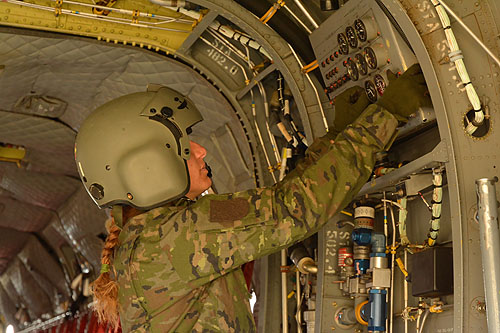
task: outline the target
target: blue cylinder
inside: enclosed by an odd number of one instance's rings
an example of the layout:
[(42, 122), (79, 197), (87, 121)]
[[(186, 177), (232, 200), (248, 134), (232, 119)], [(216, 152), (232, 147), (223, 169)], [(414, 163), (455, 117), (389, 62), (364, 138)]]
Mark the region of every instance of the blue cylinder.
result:
[(368, 259), (356, 259), (354, 260), (355, 264), (354, 267), (357, 272), (358, 268), (361, 273), (362, 274), (366, 274), (366, 272), (370, 267), (370, 260)]
[(370, 295), (369, 301), (370, 307), (370, 316), (368, 322), (368, 331), (377, 331), (381, 332), (386, 330), (387, 303), (386, 300), (387, 290), (372, 289), (369, 291)]
[(364, 228), (357, 228), (359, 229), (354, 229), (352, 233), (352, 241), (358, 245), (365, 246), (370, 245), (371, 241), (372, 230)]

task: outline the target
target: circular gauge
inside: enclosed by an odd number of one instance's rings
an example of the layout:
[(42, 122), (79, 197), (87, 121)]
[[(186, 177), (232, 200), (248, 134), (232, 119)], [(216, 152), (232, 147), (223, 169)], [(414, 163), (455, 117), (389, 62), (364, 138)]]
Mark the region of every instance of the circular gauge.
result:
[(337, 37), (338, 44), (339, 46), (339, 50), (341, 54), (346, 55), (349, 53), (349, 45), (346, 37), (344, 33), (339, 33)]
[(380, 95), (382, 96), (383, 95), (386, 88), (386, 82), (382, 75), (378, 74), (374, 76), (374, 83), (379, 94)]
[(362, 54), (358, 53), (359, 54), (356, 54), (354, 58), (358, 68), (360, 74), (363, 75), (367, 75), (368, 73), (368, 65), (366, 61), (364, 56)]
[(368, 80), (365, 83), (365, 91), (370, 102), (375, 103), (377, 100), (377, 90), (375, 85), (372, 81)]
[(348, 75), (352, 81), (357, 81), (359, 78), (359, 74), (358, 69), (355, 62), (350, 58), (346, 61), (345, 67), (346, 65)]
[(364, 49), (365, 59), (369, 68), (372, 69), (376, 69), (377, 67), (377, 57), (374, 50), (370, 47), (367, 47)]
[(366, 28), (364, 22), (360, 19), (356, 19), (354, 22), (354, 27), (357, 37), (360, 41), (365, 42), (367, 41), (367, 33)]
[(357, 48), (358, 44), (358, 41), (354, 28), (350, 26), (348, 26), (345, 31), (345, 34), (347, 38), (349, 46), (353, 49)]

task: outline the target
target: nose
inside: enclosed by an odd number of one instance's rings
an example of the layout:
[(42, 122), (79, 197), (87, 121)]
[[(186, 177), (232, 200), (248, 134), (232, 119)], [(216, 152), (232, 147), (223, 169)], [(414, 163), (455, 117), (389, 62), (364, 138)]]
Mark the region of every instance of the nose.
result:
[(199, 144), (193, 141), (190, 142), (191, 146), (191, 153), (195, 158), (202, 159), (205, 157), (207, 152), (205, 148)]

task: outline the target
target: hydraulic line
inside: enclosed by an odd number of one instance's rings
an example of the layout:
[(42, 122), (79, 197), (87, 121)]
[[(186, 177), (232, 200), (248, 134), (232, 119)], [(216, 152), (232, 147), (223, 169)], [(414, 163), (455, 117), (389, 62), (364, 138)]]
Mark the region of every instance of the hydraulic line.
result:
[[(266, 128), (267, 132), (275, 157), (278, 167), (281, 162), (281, 159), (278, 150), (276, 141), (273, 134), (271, 133), (269, 123), (269, 105), (267, 100), (267, 96), (264, 87), (260, 81), (256, 83), (262, 96), (264, 105), (266, 121)], [(213, 31), (209, 30), (208, 32), (215, 38), (227, 47), (237, 55), (241, 59), (247, 62), (249, 67), (252, 72), (256, 65), (251, 61), (248, 47), (244, 46), (247, 54), (246, 55), (241, 51), (235, 47), (221, 36), (219, 36), (217, 31)], [(225, 55), (242, 69), (245, 79), (246, 84), (251, 83), (246, 73), (241, 64), (238, 63), (228, 55)], [(200, 39), (204, 39), (204, 38), (200, 36)], [(271, 166), (272, 164), (268, 165)]]
[[(288, 333), (288, 323), (287, 292), (287, 258), (286, 249), (281, 249), (281, 275), (282, 297), (282, 333)], [(286, 169), (287, 157), (286, 151), (283, 149), (283, 156), (281, 168)], [(285, 172), (280, 172), (280, 176), (279, 180), (281, 181), (285, 176)], [(297, 279), (297, 284), (301, 283)]]
[[(254, 124), (258, 138), (260, 142), (268, 168), (268, 170), (273, 178), (273, 182), (276, 183), (276, 178), (274, 174), (274, 168), (270, 160), (266, 149), (264, 143), (262, 135), (258, 124), (257, 119), (253, 89), (250, 90), (251, 98), (252, 102), (251, 103), (252, 115), (254, 120)], [(225, 56), (241, 69), (245, 79), (246, 85), (250, 82), (247, 74), (245, 70), (242, 65), (231, 57), (225, 54), (220, 50), (214, 47), (208, 40), (201, 36), (199, 38), (208, 45), (212, 47), (216, 51)]]
[(306, 17), (311, 23), (316, 30), (319, 26), (316, 21), (315, 21), (307, 10), (303, 5), (300, 0), (294, 0), (295, 3), (298, 7), (303, 13)]
[(390, 292), (390, 303), (389, 326), (389, 333), (393, 333), (393, 323), (394, 307), (393, 303), (394, 299), (394, 274), (396, 247), (396, 227), (394, 211), (392, 206), (389, 206), (391, 214), (392, 225), (393, 231), (392, 237), (391, 254), (391, 269)]
[[(138, 23), (134, 23), (129, 19), (120, 18), (116, 17), (108, 17), (91, 13), (85, 13), (78, 11), (71, 10), (59, 8), (61, 14), (62, 14), (96, 20), (128, 25), (133, 26), (142, 27), (160, 30), (175, 32), (180, 32), (189, 33), (191, 30), (185, 30), (168, 28), (155, 26), (148, 22), (142, 21), (138, 21)], [(53, 12), (55, 8), (53, 7), (44, 6), (17, 0), (2, 0), (5, 2), (32, 8)], [(168, 18), (168, 21), (155, 23), (157, 24), (168, 23), (172, 22), (172, 18)], [(116, 9), (111, 7), (106, 7), (105, 6), (106, 10), (111, 9)]]
[(435, 245), (436, 240), (438, 236), (440, 228), (441, 209), (442, 203), (442, 193), (443, 169), (444, 168), (441, 167), (433, 169), (433, 183), (434, 187), (433, 191), (432, 202), (431, 200), (432, 208), (431, 225), (429, 233), (427, 242), (429, 246)]
[[(312, 62), (316, 59), (307, 34), (301, 30), (292, 28), (296, 25), (286, 14), (278, 10), (267, 23), (272, 28), (299, 53), (301, 57), (307, 64)], [(269, 9), (269, 3), (266, 1), (244, 0), (237, 0), (235, 1), (258, 17), (262, 17)], [(320, 72), (315, 70), (315, 75), (317, 75), (320, 82), (322, 80)]]
[[(75, 1), (68, 0), (64, 0), (64, 4), (71, 4), (86, 7), (95, 8), (118, 13), (128, 15), (133, 15), (135, 14), (141, 17), (145, 17), (165, 20), (165, 21), (169, 22), (173, 22), (186, 23), (190, 25), (193, 23), (193, 20), (188, 20), (179, 18), (175, 18), (161, 15), (154, 14), (141, 12), (138, 11), (134, 13), (134, 11), (125, 9), (110, 7), (86, 3)], [(50, 0), (53, 2), (57, 2), (59, 0)]]
[[(465, 87), (467, 95), (473, 107), (475, 114), (473, 121), (469, 122), (465, 129), (468, 134), (473, 134), (483, 122), (485, 116), (481, 105), (480, 100), (474, 87), (472, 84), (464, 62), (462, 52), (459, 47), (458, 43), (452, 30), (450, 20), (445, 10), (451, 11), (442, 0), (430, 0), (434, 6), (442, 24), (450, 50), (449, 57), (451, 62), (453, 60), (460, 78)], [(470, 120), (466, 117), (467, 121)]]
[(308, 34), (311, 34), (312, 32), (302, 21), (299, 17), (297, 17), (295, 13), (291, 10), (290, 9), (287, 5), (282, 6), (287, 10), (287, 11), (302, 27)]
[[(318, 104), (326, 132), (330, 131), (329, 130), (329, 127), (325, 114), (320, 97), (318, 91), (316, 87), (312, 81), (309, 75), (309, 73), (304, 73), (315, 93), (315, 94)], [(300, 59), (295, 51), (292, 46), (293, 45), (289, 45), (290, 49), (294, 55), (297, 61), (302, 69), (303, 65)]]

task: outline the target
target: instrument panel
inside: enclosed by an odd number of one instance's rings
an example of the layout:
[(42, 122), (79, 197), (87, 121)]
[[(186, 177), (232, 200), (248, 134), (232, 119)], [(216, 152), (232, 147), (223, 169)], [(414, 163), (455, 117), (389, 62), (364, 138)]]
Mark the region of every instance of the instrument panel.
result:
[[(351, 0), (330, 17), (317, 29), (309, 36), (319, 67), (323, 81), (325, 92), (333, 105), (335, 96), (355, 85), (363, 88), (370, 102), (375, 103), (383, 94), (389, 83), (387, 72), (389, 70), (398, 75), (417, 62), (415, 55), (398, 30), (398, 26), (392, 22), (376, 1)], [(414, 114), (406, 125), (400, 129), (400, 136), (406, 134), (431, 123), (435, 120), (434, 112), (430, 109), (420, 109)]]

